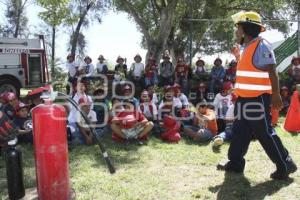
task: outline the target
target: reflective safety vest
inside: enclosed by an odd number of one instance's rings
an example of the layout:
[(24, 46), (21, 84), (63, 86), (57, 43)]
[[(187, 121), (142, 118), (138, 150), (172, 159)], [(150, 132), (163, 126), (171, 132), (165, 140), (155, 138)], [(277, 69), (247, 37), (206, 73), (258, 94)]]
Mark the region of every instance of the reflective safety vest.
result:
[(253, 61), (253, 57), (258, 46), (261, 41), (259, 38), (255, 40), (247, 47), (246, 47), (238, 62), (237, 66), (236, 77), (235, 92), (238, 96), (243, 97), (256, 97), (266, 93), (271, 94), (272, 94), (272, 89), (271, 82), (270, 80), (268, 71), (265, 71), (261, 70), (254, 66)]

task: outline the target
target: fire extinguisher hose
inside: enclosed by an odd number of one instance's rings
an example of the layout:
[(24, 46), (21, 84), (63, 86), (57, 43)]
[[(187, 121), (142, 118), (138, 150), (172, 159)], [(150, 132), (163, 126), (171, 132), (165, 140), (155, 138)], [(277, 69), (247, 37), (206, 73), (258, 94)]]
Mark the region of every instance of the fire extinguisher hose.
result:
[[(90, 125), (89, 128), (90, 130), (93, 135), (93, 136), (97, 142), (98, 145), (102, 153), (102, 155), (108, 167), (111, 174), (113, 174), (117, 171), (116, 170), (104, 146), (99, 139), (96, 134), (95, 129), (91, 126)], [(60, 96), (66, 97), (66, 100), (70, 103), (78, 110), (85, 121), (88, 125), (92, 124), (91, 123), (87, 116), (85, 115), (79, 107), (77, 103), (71, 98), (65, 94), (60, 92), (56, 93)]]

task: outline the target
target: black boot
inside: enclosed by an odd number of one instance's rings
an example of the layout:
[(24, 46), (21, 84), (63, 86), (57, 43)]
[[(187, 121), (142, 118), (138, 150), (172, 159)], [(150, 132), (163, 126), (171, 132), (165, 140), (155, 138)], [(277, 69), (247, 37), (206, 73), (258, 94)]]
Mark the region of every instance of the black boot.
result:
[(232, 165), (231, 165), (230, 161), (225, 164), (221, 163), (220, 162), (217, 166), (217, 170), (229, 172), (239, 173), (243, 173), (244, 169), (242, 169), (235, 167)]
[(288, 178), (288, 173), (286, 172), (282, 172), (278, 170), (277, 170), (271, 174), (270, 177), (271, 178), (275, 180), (287, 180)]
[(289, 174), (293, 173), (297, 171), (297, 167), (296, 164), (295, 164), (290, 156), (289, 155), (286, 159), (286, 162), (287, 170), (288, 171), (284, 172), (277, 170), (270, 175), (271, 178), (275, 180), (284, 180), (288, 179)]
[(289, 174), (293, 173), (297, 171), (297, 166), (294, 162), (290, 156), (288, 156), (286, 160), (287, 169), (287, 173)]

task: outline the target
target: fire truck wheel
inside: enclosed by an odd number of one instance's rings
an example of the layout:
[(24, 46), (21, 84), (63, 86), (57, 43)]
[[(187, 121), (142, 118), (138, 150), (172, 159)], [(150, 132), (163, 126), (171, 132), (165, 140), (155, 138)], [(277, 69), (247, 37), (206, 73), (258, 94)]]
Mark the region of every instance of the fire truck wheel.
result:
[(12, 80), (8, 79), (2, 79), (4, 80), (0, 80), (0, 93), (7, 91), (10, 92), (14, 92), (18, 97), (20, 94), (20, 88), (19, 84)]

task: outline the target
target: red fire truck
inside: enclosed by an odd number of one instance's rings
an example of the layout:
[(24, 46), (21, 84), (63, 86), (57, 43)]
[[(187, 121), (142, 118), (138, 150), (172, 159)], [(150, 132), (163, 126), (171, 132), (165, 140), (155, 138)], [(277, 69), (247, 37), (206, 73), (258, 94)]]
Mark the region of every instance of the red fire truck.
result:
[(0, 38), (0, 93), (7, 91), (15, 92), (18, 96), (20, 93), (20, 88), (31, 88), (38, 87), (45, 84), (49, 81), (49, 77), (47, 65), (45, 46), (44, 38), (41, 34), (37, 39), (28, 39), (6, 38)]

